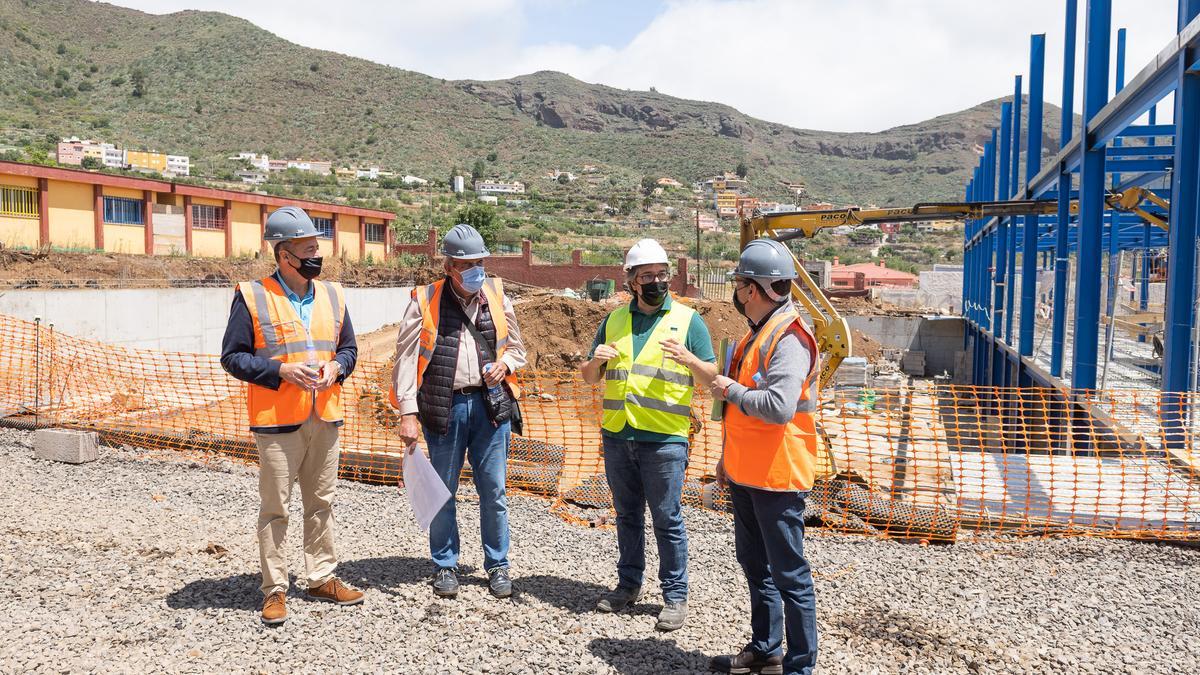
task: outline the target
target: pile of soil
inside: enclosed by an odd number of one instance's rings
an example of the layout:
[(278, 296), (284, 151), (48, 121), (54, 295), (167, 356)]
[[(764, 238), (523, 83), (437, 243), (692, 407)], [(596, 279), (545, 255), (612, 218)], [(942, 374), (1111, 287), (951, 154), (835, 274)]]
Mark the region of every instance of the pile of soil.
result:
[[(20, 288), (97, 288), (126, 287), (151, 288), (214, 286), (230, 286), (238, 281), (262, 278), (274, 272), (275, 264), (271, 256), (242, 259), (227, 259), (178, 256), (150, 256), (108, 253), (78, 253), (32, 252), (0, 247), (0, 286)], [(408, 285), (426, 283), (441, 277), (441, 267), (400, 268), (385, 264), (369, 266), (330, 258), (325, 261), (322, 278), (357, 287)]]
[(528, 298), (515, 305), (514, 309), (523, 342), (527, 350), (530, 369), (541, 371), (558, 371), (575, 369), (586, 358), (599, 325), (611, 310), (613, 305), (549, 295), (543, 295)]
[(852, 331), (852, 355), (856, 357), (865, 357), (868, 363), (876, 363), (882, 360), (882, 344), (856, 329)]

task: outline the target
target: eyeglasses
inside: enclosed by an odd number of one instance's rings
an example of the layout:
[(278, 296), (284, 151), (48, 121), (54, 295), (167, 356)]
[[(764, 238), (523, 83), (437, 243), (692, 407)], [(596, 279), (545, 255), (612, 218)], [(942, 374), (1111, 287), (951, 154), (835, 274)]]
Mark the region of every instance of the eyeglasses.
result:
[(669, 270), (665, 270), (656, 274), (647, 272), (639, 274), (635, 277), (636, 281), (640, 284), (646, 284), (670, 280), (671, 276), (671, 272)]

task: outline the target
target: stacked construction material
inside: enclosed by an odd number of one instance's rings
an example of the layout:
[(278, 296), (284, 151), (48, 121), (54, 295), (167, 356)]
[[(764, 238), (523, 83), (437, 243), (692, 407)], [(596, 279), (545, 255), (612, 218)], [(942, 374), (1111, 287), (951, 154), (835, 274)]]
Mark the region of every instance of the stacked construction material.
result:
[(868, 369), (868, 365), (867, 360), (863, 357), (848, 357), (843, 360), (838, 368), (836, 375), (836, 385), (846, 387), (863, 387), (867, 385)]
[(907, 374), (915, 376), (924, 376), (926, 373), (926, 366), (925, 351), (909, 350), (904, 355), (901, 361), (901, 370)]

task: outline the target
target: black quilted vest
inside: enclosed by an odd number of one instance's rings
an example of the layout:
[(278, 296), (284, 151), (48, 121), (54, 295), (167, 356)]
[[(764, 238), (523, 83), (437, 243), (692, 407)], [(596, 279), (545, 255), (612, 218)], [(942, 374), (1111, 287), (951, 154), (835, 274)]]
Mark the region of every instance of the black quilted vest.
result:
[[(442, 436), (449, 431), (449, 420), (453, 397), (453, 385), (462, 334), (465, 329), (466, 316), (462, 307), (454, 296), (454, 292), (448, 281), (443, 287), (440, 299), (438, 330), (434, 352), (424, 373), (417, 397), (419, 419), (427, 429)], [(491, 354), (495, 353), (496, 331), (486, 299), (481, 298), (475, 325), (491, 347)], [(482, 364), (486, 357), (480, 352), (478, 356)]]

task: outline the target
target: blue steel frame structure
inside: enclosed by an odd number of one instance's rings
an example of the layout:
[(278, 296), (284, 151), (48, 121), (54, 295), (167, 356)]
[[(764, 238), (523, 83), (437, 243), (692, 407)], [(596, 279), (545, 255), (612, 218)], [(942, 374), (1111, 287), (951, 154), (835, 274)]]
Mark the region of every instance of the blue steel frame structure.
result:
[[(1150, 250), (1167, 250), (1167, 267), (1161, 388), (1165, 392), (1186, 392), (1197, 387), (1192, 378), (1196, 302), (1198, 205), (1200, 194), (1200, 0), (1180, 0), (1176, 37), (1126, 85), (1124, 81), (1124, 30), (1118, 34), (1116, 95), (1109, 99), (1109, 82), (1112, 0), (1086, 0), (1082, 130), (1073, 127), (1077, 0), (1066, 0), (1061, 141), (1057, 154), (1042, 162), (1044, 34), (1031, 38), (1028, 123), (1021, 141), (1022, 76), (1017, 76), (1014, 100), (1001, 106), (999, 128), (993, 132), (964, 194), (968, 201), (1000, 199), (1058, 199), (1058, 214), (968, 221), (965, 228), (963, 302), (968, 344), (973, 346), (975, 385), (1096, 389), (1100, 357), (1101, 287), (1116, 288), (1116, 277), (1102, 281), (1103, 254), (1108, 252), (1110, 276), (1119, 274), (1119, 252), (1140, 251), (1139, 306), (1148, 304)], [(1168, 232), (1149, 226), (1134, 215), (1108, 210), (1103, 197), (1109, 188), (1148, 187), (1170, 201)], [(1045, 267), (1053, 269), (1051, 344), (1049, 371), (1034, 360), (1039, 252)], [(1156, 124), (1156, 105), (1174, 94), (1173, 124)], [(1076, 262), (1071, 335), (1067, 331), (1068, 278), (1072, 256)], [(1024, 182), (1019, 182), (1018, 167), (1022, 144), (1026, 151)], [(1062, 377), (1070, 337), (1070, 383)], [(1020, 316), (1015, 340), (1012, 326), (1014, 313)], [(1078, 199), (1078, 214), (1071, 214), (1072, 199)], [(1149, 124), (1134, 123), (1149, 112)]]

